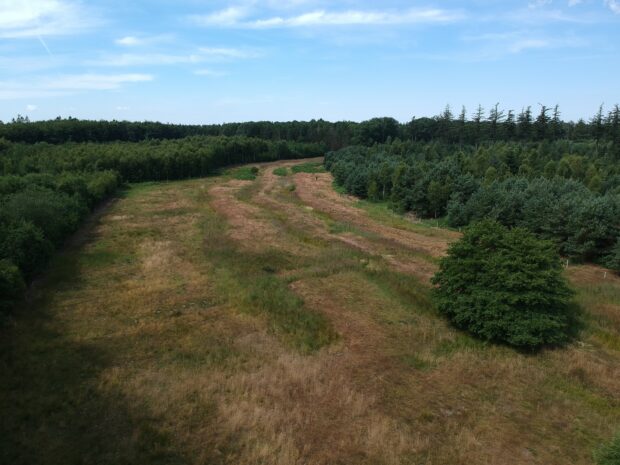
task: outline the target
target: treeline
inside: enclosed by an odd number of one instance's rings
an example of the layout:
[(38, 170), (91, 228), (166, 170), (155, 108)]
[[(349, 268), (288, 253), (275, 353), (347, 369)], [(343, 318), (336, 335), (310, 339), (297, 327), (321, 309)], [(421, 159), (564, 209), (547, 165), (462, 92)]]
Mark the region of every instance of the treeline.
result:
[(19, 143), (6, 143), (0, 147), (0, 174), (59, 173), (66, 171), (74, 172), (111, 170), (117, 172), (123, 181), (135, 182), (169, 180), (209, 175), (219, 168), (227, 165), (284, 159), (313, 157), (322, 155), (326, 149), (324, 145), (280, 141), (274, 142), (255, 138), (239, 137), (216, 137), (194, 136), (176, 140), (150, 140), (137, 143), (125, 142), (103, 143), (67, 143), (60, 145), (44, 143), (31, 144)]
[(27, 282), (43, 269), (53, 253), (77, 228), (94, 207), (114, 193), (119, 186), (126, 182), (169, 180), (208, 175), (226, 165), (316, 156), (324, 154), (324, 146), (317, 144), (275, 142), (243, 137), (212, 137), (197, 136), (177, 140), (110, 143), (106, 144), (84, 143), (68, 143), (63, 145), (11, 143), (4, 143), (0, 149), (0, 312), (9, 310), (21, 296)]
[(620, 107), (616, 104), (608, 112), (601, 106), (593, 117), (586, 121), (568, 122), (562, 120), (559, 107), (540, 106), (536, 111), (529, 106), (517, 112), (513, 110), (502, 110), (497, 103), (487, 111), (479, 105), (470, 115), (464, 107), (457, 115), (448, 106), (436, 117), (414, 118), (403, 125), (391, 117), (375, 118), (359, 123), (347, 121), (331, 122), (322, 120), (279, 122), (266, 121), (203, 125), (182, 125), (153, 122), (97, 121), (80, 120), (73, 118), (31, 122), (27, 118), (20, 116), (5, 124), (0, 123), (0, 137), (9, 141), (30, 143), (45, 142), (56, 144), (68, 142), (103, 142), (122, 141), (135, 142), (153, 139), (177, 139), (195, 135), (212, 136), (242, 136), (274, 141), (282, 140), (309, 143), (322, 143), (332, 150), (352, 145), (370, 145), (387, 142), (395, 139), (426, 142), (435, 141), (472, 145), (493, 141), (554, 141), (558, 140), (611, 142), (620, 147)]
[(459, 227), (484, 218), (492, 218), (507, 226), (522, 226), (557, 244), (561, 253), (577, 260), (598, 262), (620, 271), (620, 166), (612, 142), (600, 143), (594, 141), (578, 143), (566, 141), (531, 143), (505, 142), (483, 144), (477, 147), (435, 142), (429, 144), (396, 141), (390, 144), (367, 147), (352, 147), (329, 153), (325, 160), (326, 167), (332, 172), (337, 183), (356, 196), (378, 201), (388, 201), (396, 210), (413, 212), (421, 218), (444, 218), (449, 226)]

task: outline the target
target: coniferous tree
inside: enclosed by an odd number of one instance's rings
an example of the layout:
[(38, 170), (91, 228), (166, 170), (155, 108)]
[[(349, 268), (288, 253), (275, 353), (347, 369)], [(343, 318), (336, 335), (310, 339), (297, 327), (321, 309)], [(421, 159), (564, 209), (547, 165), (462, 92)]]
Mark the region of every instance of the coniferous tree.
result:
[(532, 115), (531, 108), (532, 107), (528, 106), (520, 112), (517, 121), (517, 127), (520, 140), (526, 140), (530, 139), (532, 131)]
[(482, 123), (484, 116), (484, 111), (483, 107), (479, 104), (476, 111), (473, 116), (472, 120), (474, 124), (474, 139), (476, 144), (480, 143), (484, 136), (483, 131)]
[(491, 140), (495, 141), (498, 134), (498, 129), (504, 117), (504, 111), (499, 109), (499, 103), (496, 103), (491, 109), (489, 113), (488, 119), (489, 125), (489, 136)]
[(548, 115), (549, 108), (544, 105), (540, 104), (541, 108), (540, 112), (536, 120), (535, 124), (536, 132), (536, 138), (540, 141), (547, 140), (549, 136), (549, 123), (550, 119)]
[(537, 239), (533, 234), (522, 228), (507, 229), (495, 221), (487, 220), (469, 227), (461, 239), (450, 246), (447, 256), (440, 261), (440, 269), (431, 281), (435, 284), (434, 295), (439, 310), (456, 326), (486, 340), (504, 342), (518, 347), (535, 348), (550, 344), (562, 344), (569, 340), (574, 323), (574, 308), (570, 301), (572, 293), (563, 275), (559, 258), (552, 243)]
[(514, 111), (510, 109), (507, 114), (506, 119), (504, 123), (504, 134), (507, 140), (512, 140), (516, 137), (516, 133), (517, 127), (516, 125)]

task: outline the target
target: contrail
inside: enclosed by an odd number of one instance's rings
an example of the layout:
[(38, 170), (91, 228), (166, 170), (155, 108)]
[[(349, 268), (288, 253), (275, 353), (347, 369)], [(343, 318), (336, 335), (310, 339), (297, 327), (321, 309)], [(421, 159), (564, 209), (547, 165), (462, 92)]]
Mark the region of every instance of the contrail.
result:
[(51, 51), (44, 40), (43, 39), (39, 34), (37, 37), (39, 41), (44, 48), (47, 52), (50, 57), (51, 58), (53, 59), (54, 57)]

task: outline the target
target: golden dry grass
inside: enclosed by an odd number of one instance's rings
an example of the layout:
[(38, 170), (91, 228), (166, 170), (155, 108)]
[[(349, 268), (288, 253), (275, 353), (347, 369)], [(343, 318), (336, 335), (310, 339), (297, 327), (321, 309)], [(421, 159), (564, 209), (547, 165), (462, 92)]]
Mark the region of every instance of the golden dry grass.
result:
[(15, 464), (119, 463), (260, 464), (592, 464), (592, 449), (607, 439), (620, 424), (620, 280), (593, 266), (570, 266), (567, 273), (578, 291), (577, 300), (585, 310), (585, 328), (578, 341), (568, 347), (529, 355), (478, 341), (452, 328), (435, 313), (429, 301), (427, 280), (436, 268), (436, 258), (458, 234), (411, 223), (373, 205), (360, 208), (354, 199), (334, 193), (328, 173), (273, 174), (274, 168), (294, 166), (293, 161), (262, 165), (257, 181), (238, 181), (229, 176), (172, 183), (137, 185), (88, 226), (81, 238), (59, 257), (10, 326), (1, 329), (0, 402), (3, 418), (0, 433), (0, 462)]

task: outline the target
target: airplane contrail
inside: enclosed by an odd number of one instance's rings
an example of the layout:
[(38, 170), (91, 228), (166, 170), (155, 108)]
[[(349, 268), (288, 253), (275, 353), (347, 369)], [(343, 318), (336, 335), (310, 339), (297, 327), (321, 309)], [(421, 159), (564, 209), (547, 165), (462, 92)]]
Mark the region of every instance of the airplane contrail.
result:
[(46, 43), (40, 35), (37, 36), (37, 37), (39, 41), (46, 51), (50, 57), (51, 58), (53, 59), (54, 57), (51, 51)]

